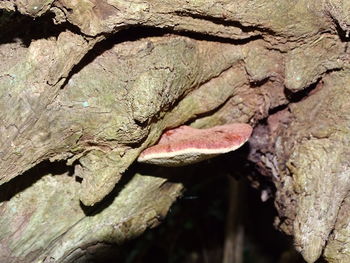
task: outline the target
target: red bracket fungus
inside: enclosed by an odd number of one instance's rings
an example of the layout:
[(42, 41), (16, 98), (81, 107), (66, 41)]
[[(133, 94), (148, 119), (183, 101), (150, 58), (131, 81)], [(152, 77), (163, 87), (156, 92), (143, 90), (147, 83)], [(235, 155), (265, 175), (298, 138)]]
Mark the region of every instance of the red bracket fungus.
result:
[(182, 166), (202, 161), (216, 156), (225, 153), (236, 150), (244, 144), (249, 138), (252, 132), (252, 128), (250, 125), (241, 123), (237, 123), (233, 124), (229, 124), (206, 129), (198, 129), (187, 126), (181, 126), (175, 129), (169, 130), (164, 133), (157, 144), (143, 151), (138, 158), (139, 162), (154, 164), (162, 166)]

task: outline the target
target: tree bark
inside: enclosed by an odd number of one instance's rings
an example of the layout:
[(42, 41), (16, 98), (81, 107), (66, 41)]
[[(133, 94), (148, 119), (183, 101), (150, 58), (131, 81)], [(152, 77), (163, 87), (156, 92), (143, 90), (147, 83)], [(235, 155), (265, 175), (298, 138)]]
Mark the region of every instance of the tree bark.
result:
[(156, 226), (182, 191), (182, 184), (168, 181), (162, 169), (145, 174), (137, 168), (130, 168), (142, 150), (156, 143), (163, 131), (187, 123), (193, 127), (202, 128), (233, 122), (245, 122), (255, 127), (250, 143), (250, 153), (247, 160), (255, 164), (261, 175), (269, 178), (276, 186), (275, 202), (278, 215), (276, 227), (293, 236), (296, 246), (307, 262), (314, 262), (322, 255), (328, 262), (350, 262), (349, 198), (350, 182), (349, 172), (350, 104), (348, 40), (350, 27), (350, 2), (343, 0), (282, 0), (261, 0), (247, 1), (211, 0), (132, 1), (100, 0), (69, 1), (65, 0), (6, 0), (0, 2), (0, 164), (0, 262), (82, 262), (88, 250), (106, 243), (120, 243), (142, 233), (146, 228)]

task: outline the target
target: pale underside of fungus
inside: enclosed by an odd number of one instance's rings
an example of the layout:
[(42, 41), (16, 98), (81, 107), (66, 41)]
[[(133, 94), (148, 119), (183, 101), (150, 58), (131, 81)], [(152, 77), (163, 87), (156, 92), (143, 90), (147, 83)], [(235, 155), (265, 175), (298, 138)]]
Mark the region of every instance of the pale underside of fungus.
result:
[(225, 153), (233, 151), (241, 147), (250, 137), (252, 130), (251, 125), (239, 123), (234, 123), (206, 129), (198, 129), (187, 126), (181, 126), (175, 129), (169, 130), (164, 133), (157, 144), (143, 151), (139, 156), (138, 161), (163, 166), (182, 166), (202, 161), (216, 156)]

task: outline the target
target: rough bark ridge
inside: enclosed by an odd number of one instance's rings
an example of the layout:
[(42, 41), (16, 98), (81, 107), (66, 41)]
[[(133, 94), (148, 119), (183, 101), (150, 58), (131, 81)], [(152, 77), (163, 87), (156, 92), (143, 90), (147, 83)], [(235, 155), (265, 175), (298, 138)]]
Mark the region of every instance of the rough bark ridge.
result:
[[(0, 22), (0, 159), (1, 204), (0, 209), (0, 262), (84, 262), (88, 250), (110, 242), (121, 242), (141, 233), (148, 227), (156, 225), (182, 190), (182, 185), (157, 176), (162, 170), (148, 176), (134, 170), (126, 171), (142, 150), (156, 142), (164, 130), (188, 123), (195, 127), (206, 127), (238, 121), (256, 126), (251, 143), (250, 160), (256, 163), (262, 174), (270, 176), (277, 188), (276, 205), (279, 215), (276, 225), (286, 233), (294, 236), (296, 246), (307, 262), (314, 262), (322, 255), (330, 262), (350, 262), (349, 197), (349, 130), (350, 124), (348, 39), (350, 28), (350, 2), (341, 0), (308, 1), (268, 0), (240, 1), (224, 0), (154, 1), (86, 0), (82, 1), (60, 0), (6, 0), (0, 2), (1, 13)], [(46, 174), (35, 175), (36, 168), (48, 165), (47, 160), (66, 166), (56, 173), (49, 169)], [(51, 221), (55, 228), (46, 229), (44, 222)], [(79, 200), (88, 206), (100, 204), (92, 208), (80, 207)]]

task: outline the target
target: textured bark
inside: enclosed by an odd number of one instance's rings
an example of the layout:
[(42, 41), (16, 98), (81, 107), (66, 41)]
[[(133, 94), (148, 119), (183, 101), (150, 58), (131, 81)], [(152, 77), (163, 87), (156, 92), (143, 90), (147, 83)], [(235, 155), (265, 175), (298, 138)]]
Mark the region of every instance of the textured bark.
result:
[[(225, 0), (154, 1), (86, 0), (82, 1), (60, 0), (1, 0), (0, 35), (0, 181), (1, 187), (0, 226), (0, 260), (6, 262), (83, 262), (87, 249), (100, 244), (124, 241), (142, 233), (148, 227), (153, 226), (165, 215), (172, 202), (181, 194), (182, 186), (160, 177), (162, 170), (144, 177), (132, 169), (127, 176), (123, 176), (142, 150), (157, 142), (163, 131), (185, 123), (200, 128), (235, 122), (245, 122), (255, 126), (249, 158), (264, 176), (269, 176), (276, 186), (277, 227), (294, 237), (296, 247), (308, 262), (314, 262), (322, 255), (330, 262), (349, 262), (349, 255), (349, 140), (349, 73), (348, 40), (350, 3), (344, 0), (300, 1), (276, 0), (233, 1)], [(66, 165), (66, 170), (53, 176), (52, 166), (39, 176), (34, 172), (48, 161)], [(48, 229), (44, 222), (51, 221), (55, 227)], [(97, 205), (89, 209), (79, 204), (79, 200), (88, 206)]]
[[(314, 93), (304, 100), (298, 103), (292, 104), (288, 107), (289, 123), (283, 125), (282, 131), (276, 135), (274, 144), (276, 156), (275, 167), (279, 172), (276, 180), (278, 189), (276, 202), (281, 218), (288, 217), (285, 222), (281, 221), (281, 227), (294, 236), (296, 246), (303, 254), (307, 261), (314, 262), (320, 255), (327, 242), (327, 247), (332, 246), (329, 236), (334, 229), (338, 220), (345, 220), (344, 213), (339, 213), (348, 194), (350, 185), (349, 172), (349, 121), (350, 105), (348, 101), (349, 92), (348, 83), (350, 74), (346, 71), (331, 73), (319, 83)], [(339, 262), (346, 262), (347, 255), (343, 258)], [(348, 246), (345, 241), (344, 247)], [(337, 236), (337, 231), (333, 232)], [(348, 222), (348, 213), (346, 217)]]

